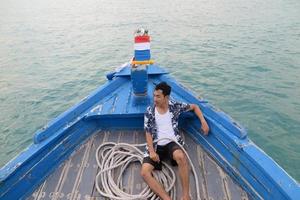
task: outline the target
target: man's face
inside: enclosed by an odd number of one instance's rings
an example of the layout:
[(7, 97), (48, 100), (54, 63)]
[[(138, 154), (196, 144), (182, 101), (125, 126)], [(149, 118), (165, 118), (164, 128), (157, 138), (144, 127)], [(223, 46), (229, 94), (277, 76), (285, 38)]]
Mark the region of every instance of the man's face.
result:
[(155, 90), (153, 96), (154, 94), (154, 102), (155, 106), (161, 106), (166, 103), (167, 99), (168, 101), (168, 96), (164, 96), (162, 90)]

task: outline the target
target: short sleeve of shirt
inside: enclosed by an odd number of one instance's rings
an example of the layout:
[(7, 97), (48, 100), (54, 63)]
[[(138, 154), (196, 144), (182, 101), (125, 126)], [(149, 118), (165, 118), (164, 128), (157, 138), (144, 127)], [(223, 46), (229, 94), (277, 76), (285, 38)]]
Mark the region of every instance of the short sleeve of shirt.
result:
[(190, 110), (190, 104), (189, 104), (182, 102), (176, 102), (175, 107), (176, 105), (176, 109), (178, 109), (180, 113), (182, 112), (186, 112)]
[(148, 107), (144, 115), (144, 130), (147, 132), (151, 133), (151, 126), (152, 126), (150, 122), (151, 114), (151, 107)]

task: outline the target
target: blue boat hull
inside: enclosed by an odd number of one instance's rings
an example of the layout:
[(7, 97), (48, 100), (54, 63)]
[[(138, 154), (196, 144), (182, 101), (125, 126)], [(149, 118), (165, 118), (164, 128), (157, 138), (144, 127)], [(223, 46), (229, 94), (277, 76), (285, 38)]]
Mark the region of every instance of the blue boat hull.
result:
[(132, 94), (132, 86), (130, 76), (131, 68), (127, 66), (119, 72), (113, 74), (113, 78), (80, 102), (56, 118), (40, 130), (35, 133), (32, 145), (11, 161), (0, 170), (0, 199), (23, 199), (27, 197), (64, 161), (84, 142), (95, 132), (101, 130), (132, 129), (143, 130), (143, 115), (148, 105), (152, 104), (152, 95), (155, 85), (163, 80), (172, 86), (171, 99), (182, 101), (199, 105), (210, 127), (211, 134), (207, 137), (201, 134), (199, 120), (191, 113), (182, 115), (180, 121), (180, 127), (202, 146), (234, 180), (254, 199), (300, 199), (300, 188), (298, 183), (294, 180), (279, 166), (247, 137), (247, 133), (244, 128), (223, 112), (215, 108), (205, 100), (199, 98), (189, 90), (185, 88), (160, 67), (152, 64), (148, 68), (148, 83), (147, 88), (148, 94), (144, 96), (136, 96)]

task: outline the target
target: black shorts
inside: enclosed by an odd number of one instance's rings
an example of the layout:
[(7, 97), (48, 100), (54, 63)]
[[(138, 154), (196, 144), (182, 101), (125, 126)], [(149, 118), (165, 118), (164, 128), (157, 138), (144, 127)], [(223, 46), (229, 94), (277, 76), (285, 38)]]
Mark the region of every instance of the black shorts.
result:
[(177, 163), (173, 158), (173, 152), (178, 149), (181, 149), (181, 147), (177, 144), (175, 142), (171, 142), (166, 145), (163, 146), (157, 145), (156, 153), (158, 154), (160, 161), (161, 162), (156, 162), (152, 160), (148, 155), (148, 157), (144, 157), (143, 162), (143, 163), (147, 163), (151, 164), (154, 168), (156, 170), (160, 170), (162, 169), (162, 165), (161, 161), (167, 160), (171, 160), (171, 164), (176, 167)]

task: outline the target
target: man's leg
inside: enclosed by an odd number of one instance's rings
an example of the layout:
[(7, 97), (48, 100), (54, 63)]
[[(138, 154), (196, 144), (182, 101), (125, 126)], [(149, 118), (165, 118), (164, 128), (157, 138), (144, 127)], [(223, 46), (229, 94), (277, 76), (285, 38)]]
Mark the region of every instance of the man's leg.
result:
[(182, 200), (190, 200), (189, 189), (189, 167), (186, 156), (182, 150), (180, 149), (176, 149), (173, 153), (173, 159), (177, 162), (180, 176), (181, 180), (183, 195), (181, 196), (183, 196)]
[(151, 164), (147, 163), (143, 163), (142, 166), (141, 171), (141, 175), (145, 181), (149, 186), (153, 192), (157, 194), (162, 200), (171, 200), (170, 196), (167, 193), (163, 188), (161, 184), (152, 176), (152, 172), (154, 168)]

